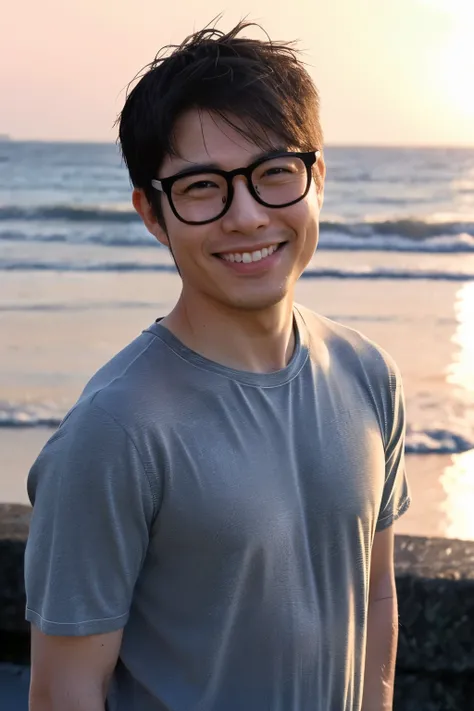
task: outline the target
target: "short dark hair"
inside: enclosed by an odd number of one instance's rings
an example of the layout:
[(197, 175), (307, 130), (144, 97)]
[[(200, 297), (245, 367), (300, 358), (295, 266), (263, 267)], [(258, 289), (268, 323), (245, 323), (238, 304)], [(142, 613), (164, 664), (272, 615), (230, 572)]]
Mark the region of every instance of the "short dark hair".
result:
[[(119, 143), (134, 187), (143, 189), (158, 218), (162, 220), (159, 198), (151, 186), (165, 157), (177, 154), (173, 133), (176, 120), (187, 110), (196, 108), (213, 112), (244, 136), (265, 149), (271, 145), (269, 134), (275, 134), (286, 146), (304, 150), (322, 149), (323, 138), (320, 120), (318, 92), (292, 43), (285, 44), (239, 36), (245, 29), (259, 25), (243, 21), (227, 33), (210, 26), (189, 36), (180, 45), (164, 47), (137, 77), (139, 81), (127, 94), (125, 104), (119, 118)], [(234, 124), (231, 117), (238, 117), (239, 125)]]

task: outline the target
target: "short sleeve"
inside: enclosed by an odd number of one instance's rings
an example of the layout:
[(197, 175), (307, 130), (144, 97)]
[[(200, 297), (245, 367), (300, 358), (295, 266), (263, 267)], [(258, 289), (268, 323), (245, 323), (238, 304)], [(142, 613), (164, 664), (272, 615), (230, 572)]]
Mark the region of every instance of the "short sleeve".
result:
[(25, 582), (27, 601), (26, 618), (46, 634), (76, 636), (110, 632), (123, 628), (127, 621), (134, 587), (147, 551), (150, 531), (154, 515), (154, 502), (148, 473), (145, 469), (135, 444), (119, 422), (99, 406), (88, 402), (77, 405), (46, 445), (33, 466), (28, 477), (28, 491), (33, 510), (25, 557)]
[(385, 481), (380, 510), (376, 527), (376, 531), (380, 531), (392, 525), (408, 508), (410, 504), (410, 498), (405, 466), (405, 434), (406, 426), (405, 403), (402, 381), (397, 368), (390, 373), (389, 382), (390, 394), (390, 418), (388, 424), (385, 451)]

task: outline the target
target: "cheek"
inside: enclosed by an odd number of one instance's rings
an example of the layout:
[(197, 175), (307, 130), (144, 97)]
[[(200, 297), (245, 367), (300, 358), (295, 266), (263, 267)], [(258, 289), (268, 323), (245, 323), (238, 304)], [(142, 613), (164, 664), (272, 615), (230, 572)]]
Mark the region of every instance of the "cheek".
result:
[(182, 223), (173, 216), (168, 225), (168, 237), (170, 246), (176, 261), (182, 270), (192, 269), (194, 264), (201, 263), (206, 259), (206, 251), (205, 247), (208, 243), (209, 237), (209, 230), (204, 226), (193, 226)]
[(309, 194), (306, 199), (288, 208), (285, 220), (287, 224), (300, 238), (304, 237), (307, 239), (317, 238), (318, 232), (318, 227), (319, 213), (317, 195)]

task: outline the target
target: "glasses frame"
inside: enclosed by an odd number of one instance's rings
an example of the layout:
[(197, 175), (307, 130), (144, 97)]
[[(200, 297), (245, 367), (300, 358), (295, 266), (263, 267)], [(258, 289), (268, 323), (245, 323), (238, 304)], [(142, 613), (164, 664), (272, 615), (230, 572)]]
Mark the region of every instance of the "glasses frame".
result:
[[(304, 199), (308, 193), (311, 184), (312, 174), (311, 169), (321, 155), (321, 151), (318, 149), (310, 152), (296, 152), (280, 151), (264, 156), (248, 166), (229, 171), (217, 169), (204, 170), (200, 168), (186, 170), (162, 179), (153, 179), (151, 183), (152, 187), (166, 195), (173, 213), (182, 223), (190, 225), (202, 225), (211, 223), (218, 220), (226, 214), (232, 203), (234, 195), (233, 179), (241, 174), (246, 180), (249, 191), (253, 198), (260, 204), (266, 207), (277, 209), (290, 206)], [(190, 221), (181, 217), (175, 207), (172, 197), (172, 186), (180, 178), (203, 174), (210, 175), (217, 175), (225, 179), (227, 186), (227, 200), (221, 212), (215, 217), (202, 221)], [(253, 186), (251, 178), (253, 171), (260, 165), (270, 160), (284, 156), (293, 156), (302, 160), (305, 165), (307, 173), (307, 184), (303, 195), (295, 200), (279, 205), (273, 205), (262, 200)]]

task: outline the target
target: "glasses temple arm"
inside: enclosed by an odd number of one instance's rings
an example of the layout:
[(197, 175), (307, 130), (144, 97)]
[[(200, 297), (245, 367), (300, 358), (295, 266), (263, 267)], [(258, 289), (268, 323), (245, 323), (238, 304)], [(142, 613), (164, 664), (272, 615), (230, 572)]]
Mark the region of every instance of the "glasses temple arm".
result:
[(164, 190), (161, 181), (156, 179), (152, 179), (151, 183), (152, 187), (159, 191), (163, 192)]

